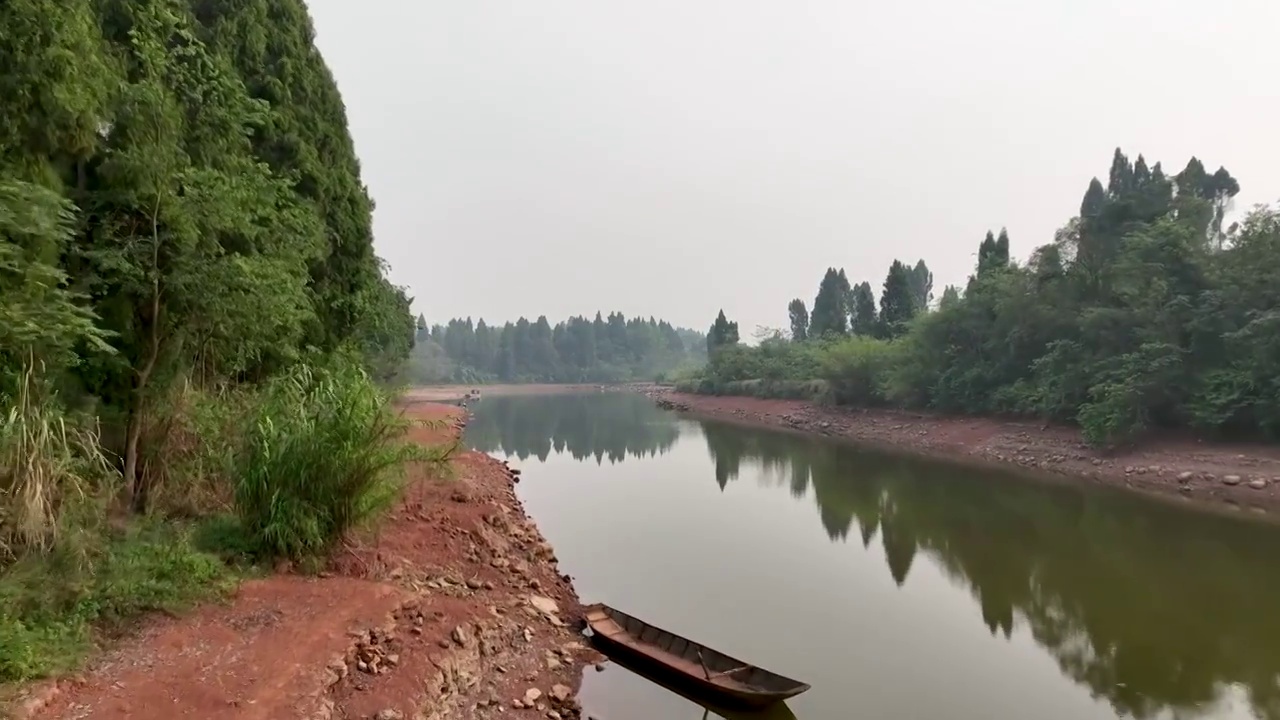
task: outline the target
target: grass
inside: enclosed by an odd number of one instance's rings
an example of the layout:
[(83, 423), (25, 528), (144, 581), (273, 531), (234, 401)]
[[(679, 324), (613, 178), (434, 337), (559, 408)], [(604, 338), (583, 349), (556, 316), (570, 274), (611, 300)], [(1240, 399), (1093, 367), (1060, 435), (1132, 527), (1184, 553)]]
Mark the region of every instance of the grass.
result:
[(444, 464), (453, 448), (426, 449), (405, 437), (412, 422), (399, 416), (382, 390), (356, 365), (343, 364), (330, 368), (301, 368), (269, 384), (235, 465), (235, 508), (244, 532), (252, 539), (254, 554), (260, 557), (280, 556), (299, 559), (324, 555), (350, 531), (376, 517), (398, 499), (403, 488), (403, 466), (412, 461)]
[(201, 601), (222, 596), (262, 562), (284, 556), (310, 563), (323, 559), (346, 534), (377, 519), (401, 494), (407, 462), (425, 462), (442, 470), (457, 445), (430, 449), (413, 442), (406, 432), (415, 422), (402, 417), (385, 394), (356, 363), (337, 361), (322, 367), (300, 367), (268, 383), (256, 393), (215, 396), (180, 392), (155, 428), (148, 466), (162, 473), (159, 487), (169, 494), (150, 516), (132, 516), (112, 523), (109, 501), (120, 487), (118, 474), (105, 460), (97, 436), (67, 418), (51, 393), (40, 393), (31, 373), (14, 409), (0, 419), (0, 684), (20, 682), (74, 670), (91, 651), (153, 611), (176, 613)]
[(88, 565), (66, 551), (29, 555), (11, 565), (0, 579), (0, 682), (16, 682), (73, 670), (103, 637), (108, 637), (125, 629), (136, 619), (149, 611), (177, 612), (201, 600), (218, 597), (231, 589), (244, 571), (229, 567), (216, 553), (196, 547), (196, 527), (146, 519), (103, 539), (100, 547), (93, 549)]

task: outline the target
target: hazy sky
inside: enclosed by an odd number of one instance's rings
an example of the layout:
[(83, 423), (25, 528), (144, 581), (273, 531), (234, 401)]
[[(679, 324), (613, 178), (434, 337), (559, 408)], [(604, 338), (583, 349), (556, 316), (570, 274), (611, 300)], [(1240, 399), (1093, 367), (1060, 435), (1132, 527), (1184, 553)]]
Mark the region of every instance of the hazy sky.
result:
[(1243, 185), (1237, 208), (1280, 198), (1280, 0), (912, 0), (874, 3), (849, 0), (525, 0), (517, 1), (309, 0), (320, 47), (343, 92), (366, 184), (375, 199), (376, 248), (432, 323), (463, 314), (498, 321), (545, 314), (552, 320), (612, 308), (704, 329), (722, 306), (747, 336), (756, 325), (784, 326), (790, 298), (811, 302), (826, 266), (845, 267), (852, 282), (870, 279), (877, 294), (890, 261), (924, 258), (935, 273), (935, 292), (968, 276), (985, 231), (1008, 226), (1015, 256), (1024, 257), (1076, 212), (1090, 177), (1106, 175), (1115, 146), (1177, 172), (1194, 153), (1212, 170), (1224, 164)]

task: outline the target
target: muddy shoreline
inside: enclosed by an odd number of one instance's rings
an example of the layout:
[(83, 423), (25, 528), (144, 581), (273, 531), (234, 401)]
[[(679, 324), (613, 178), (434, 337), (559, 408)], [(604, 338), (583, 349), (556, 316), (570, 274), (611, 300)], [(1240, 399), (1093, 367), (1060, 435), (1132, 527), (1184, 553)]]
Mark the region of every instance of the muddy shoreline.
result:
[(1147, 442), (1136, 448), (1108, 454), (1087, 447), (1077, 429), (987, 418), (946, 417), (907, 412), (828, 407), (802, 401), (683, 394), (662, 388), (651, 388), (644, 393), (664, 407), (697, 416), (837, 438), (884, 450), (918, 454), (948, 460), (996, 466), (1063, 482), (1088, 482), (1123, 488), (1216, 510), (1245, 510), (1275, 518), (1280, 511), (1280, 448), (1270, 446), (1213, 444), (1192, 439), (1166, 439)]
[[(555, 553), (524, 511), (514, 491), (520, 471), (484, 454), (466, 451), (454, 457), (451, 478), (441, 479), (412, 468), (405, 497), (374, 532), (337, 552), (320, 576), (301, 575), (284, 566), (269, 577), (245, 581), (227, 603), (205, 605), (178, 617), (156, 616), (78, 675), (33, 685), (9, 710), (13, 717), (36, 720), (84, 718), (158, 720), (180, 717), (243, 719), (305, 718), (309, 720), (442, 720), (446, 718), (537, 718), (573, 720), (583, 715), (576, 698), (583, 672), (603, 660), (577, 631), (581, 608), (570, 578), (559, 571)], [(459, 438), (467, 418), (456, 408), (411, 401), (405, 413), (421, 419), (443, 421), (413, 431), (418, 442), (435, 443)]]

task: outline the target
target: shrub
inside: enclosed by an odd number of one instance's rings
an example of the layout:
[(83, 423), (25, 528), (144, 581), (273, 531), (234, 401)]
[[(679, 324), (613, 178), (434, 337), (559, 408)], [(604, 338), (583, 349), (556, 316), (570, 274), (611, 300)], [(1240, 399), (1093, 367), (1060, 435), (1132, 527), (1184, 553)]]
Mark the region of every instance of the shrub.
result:
[(855, 337), (828, 345), (822, 357), (822, 375), (829, 384), (833, 398), (839, 403), (868, 406), (884, 404), (883, 384), (893, 356), (892, 342), (862, 337)]
[(430, 452), (403, 437), (409, 423), (398, 416), (389, 400), (364, 371), (347, 358), (326, 367), (301, 366), (267, 385), (234, 467), (236, 511), (257, 555), (300, 558), (321, 555), (351, 530), (394, 502), (401, 488), (402, 467), (411, 460), (444, 461), (449, 451)]

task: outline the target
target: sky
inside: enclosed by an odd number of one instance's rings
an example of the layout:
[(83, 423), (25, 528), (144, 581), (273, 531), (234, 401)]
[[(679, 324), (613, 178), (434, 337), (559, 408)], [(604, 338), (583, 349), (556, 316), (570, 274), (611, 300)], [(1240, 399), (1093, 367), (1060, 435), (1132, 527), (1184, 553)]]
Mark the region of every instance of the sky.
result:
[(1009, 228), (1013, 254), (1024, 259), (1076, 213), (1090, 177), (1106, 176), (1115, 147), (1176, 172), (1195, 154), (1211, 171), (1223, 164), (1242, 184), (1236, 211), (1280, 199), (1280, 3), (1275, 0), (909, 0), (871, 3), (852, 0), (777, 0), (515, 1), (309, 0), (319, 46), (343, 94), (364, 179), (375, 202), (375, 247), (430, 323), (467, 315), (491, 322), (618, 310), (704, 330), (722, 308), (747, 337), (756, 326), (786, 327), (788, 302), (797, 296), (811, 306), (824, 270), (833, 265), (879, 289), (891, 260), (925, 260), (935, 275), (934, 295), (972, 273), (978, 244), (989, 229)]

